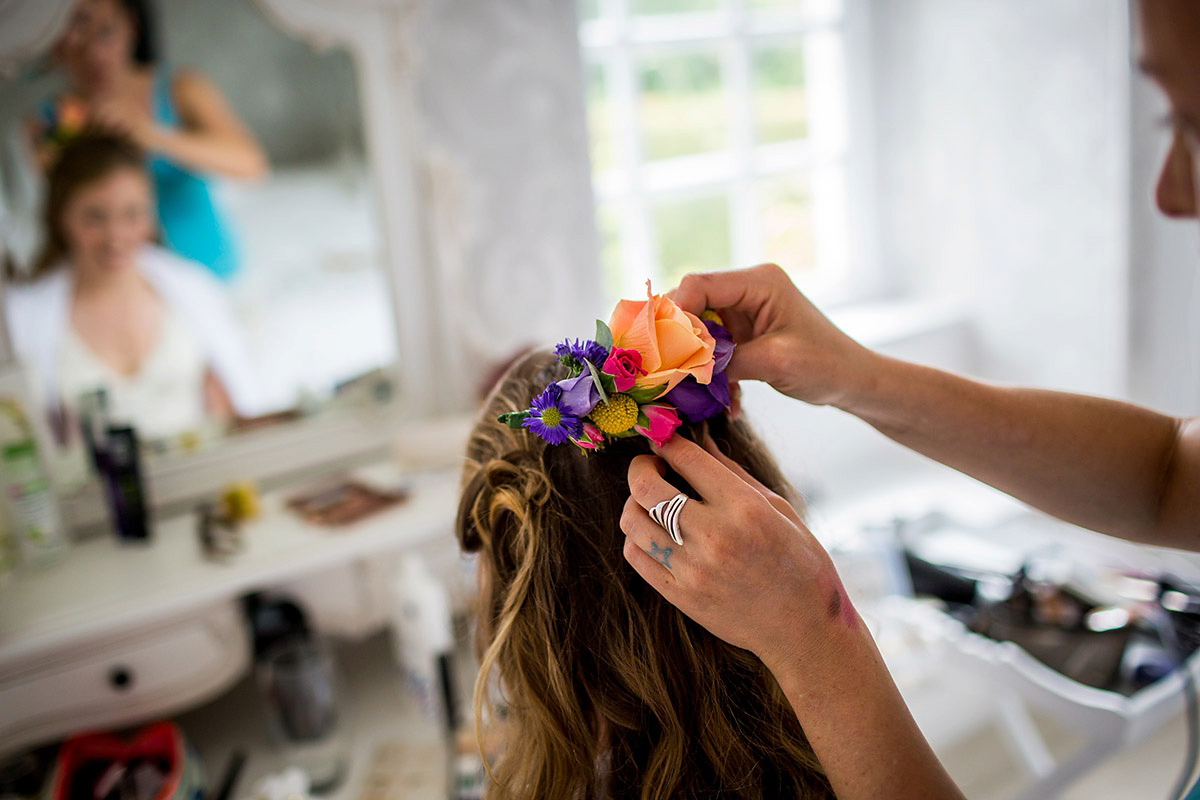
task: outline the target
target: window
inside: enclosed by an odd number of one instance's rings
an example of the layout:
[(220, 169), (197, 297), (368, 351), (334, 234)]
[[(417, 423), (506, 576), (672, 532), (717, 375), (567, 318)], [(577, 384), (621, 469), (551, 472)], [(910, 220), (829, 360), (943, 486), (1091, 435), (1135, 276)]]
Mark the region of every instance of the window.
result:
[(845, 299), (864, 272), (852, 263), (847, 210), (851, 168), (847, 131), (847, 7), (862, 0), (580, 0), (580, 24), (597, 217), (606, 287), (612, 296), (637, 296), (646, 277), (665, 290), (687, 272), (774, 261), (784, 266), (806, 290), (825, 299)]

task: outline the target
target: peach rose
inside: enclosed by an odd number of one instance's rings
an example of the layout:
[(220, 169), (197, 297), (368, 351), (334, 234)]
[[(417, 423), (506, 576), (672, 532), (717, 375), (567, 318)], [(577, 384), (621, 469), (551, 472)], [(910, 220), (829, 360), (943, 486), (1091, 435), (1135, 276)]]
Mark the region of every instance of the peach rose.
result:
[(642, 367), (648, 374), (638, 377), (635, 386), (641, 388), (665, 385), (664, 393), (672, 389), (689, 375), (694, 376), (699, 384), (708, 384), (712, 378), (715, 341), (705, 325), (698, 317), (681, 309), (667, 297), (653, 294), (647, 280), (647, 301), (622, 300), (618, 304), (609, 323), (615, 347), (636, 350), (642, 355)]
[(73, 98), (64, 98), (60, 103), (58, 114), (60, 130), (65, 134), (72, 135), (80, 133), (87, 123), (87, 110), (83, 103)]

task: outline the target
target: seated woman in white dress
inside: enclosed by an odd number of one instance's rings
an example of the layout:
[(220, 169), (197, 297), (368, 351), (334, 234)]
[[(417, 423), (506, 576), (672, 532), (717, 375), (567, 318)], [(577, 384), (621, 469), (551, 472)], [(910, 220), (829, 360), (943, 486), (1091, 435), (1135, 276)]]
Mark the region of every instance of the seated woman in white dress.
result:
[(30, 276), (8, 290), (4, 305), (16, 357), (32, 367), (50, 413), (71, 415), (81, 395), (102, 388), (107, 392), (110, 418), (133, 424), (144, 438), (165, 437), (200, 428), (209, 421), (260, 414), (250, 358), (222, 287), (201, 267), (155, 246), (154, 202), (144, 154), (132, 143), (115, 135), (83, 135), (64, 148), (50, 173), (44, 219), (44, 248)]

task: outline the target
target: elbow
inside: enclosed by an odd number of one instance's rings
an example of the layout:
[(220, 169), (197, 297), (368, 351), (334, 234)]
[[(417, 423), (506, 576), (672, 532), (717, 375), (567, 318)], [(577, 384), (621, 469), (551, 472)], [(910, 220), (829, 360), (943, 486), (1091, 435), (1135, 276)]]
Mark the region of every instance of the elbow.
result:
[(1153, 514), (1151, 543), (1191, 551), (1200, 551), (1200, 419), (1176, 420), (1172, 441), (1165, 456)]
[(270, 165), (264, 152), (259, 147), (255, 146), (246, 154), (245, 162), (237, 177), (249, 182), (255, 183), (260, 182), (268, 177), (270, 173)]

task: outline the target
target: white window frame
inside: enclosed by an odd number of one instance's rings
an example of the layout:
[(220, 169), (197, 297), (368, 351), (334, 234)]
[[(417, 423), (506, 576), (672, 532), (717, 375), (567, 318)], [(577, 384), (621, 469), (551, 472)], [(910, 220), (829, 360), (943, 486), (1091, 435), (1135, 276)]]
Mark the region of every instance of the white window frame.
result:
[[(630, 13), (631, 0), (599, 0), (601, 18), (580, 23), (580, 44), (586, 70), (599, 63), (605, 70), (618, 163), (606, 173), (592, 173), (597, 209), (612, 201), (621, 212), (622, 294), (635, 294), (648, 276), (663, 290), (652, 219), (653, 200), (699, 194), (714, 186), (728, 187), (732, 266), (750, 265), (762, 260), (755, 208), (755, 180), (811, 169), (814, 181), (829, 180), (824, 189), (814, 188), (814, 223), (818, 230), (816, 276), (796, 275), (809, 295), (825, 306), (878, 299), (892, 292), (878, 264), (870, 99), (870, 42), (868, 0), (840, 0), (840, 14), (804, 18), (751, 16), (745, 0), (725, 0), (720, 11), (655, 18), (637, 18)], [(717, 46), (727, 98), (730, 146), (724, 151), (651, 162), (645, 160), (640, 137), (637, 62), (658, 52), (675, 54), (699, 47), (709, 52)], [(810, 107), (834, 108), (840, 130), (794, 142), (759, 144), (755, 143), (751, 54), (775, 41), (790, 42), (803, 35), (807, 46), (840, 48), (842, 53), (826, 57), (837, 59), (842, 91), (838, 97), (812, 97), (823, 89), (820, 75), (810, 85)], [(834, 194), (838, 183), (843, 197), (840, 210)], [(838, 76), (824, 84), (837, 90)], [(842, 252), (827, 252), (831, 243)]]

